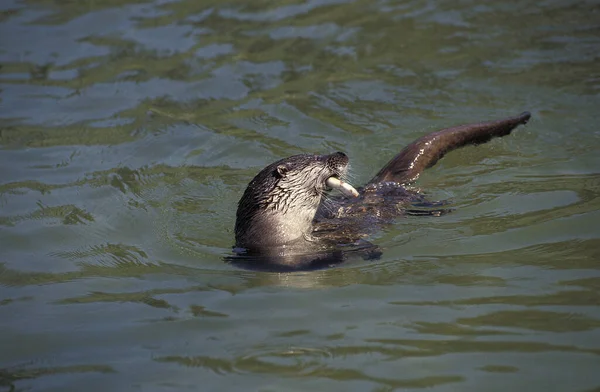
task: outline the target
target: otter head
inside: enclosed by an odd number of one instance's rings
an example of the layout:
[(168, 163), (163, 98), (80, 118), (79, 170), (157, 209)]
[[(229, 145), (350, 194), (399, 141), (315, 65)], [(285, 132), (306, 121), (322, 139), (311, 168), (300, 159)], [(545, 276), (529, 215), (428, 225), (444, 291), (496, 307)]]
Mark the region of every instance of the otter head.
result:
[(266, 167), (250, 182), (238, 204), (235, 229), (236, 247), (245, 248), (250, 251), (262, 251), (268, 248), (276, 248), (307, 236), (311, 232), (313, 219), (325, 193), (330, 188), (337, 188), (348, 195), (359, 196), (355, 189), (339, 179), (346, 174), (349, 159), (343, 152), (337, 152), (330, 155), (296, 155), (276, 162)]

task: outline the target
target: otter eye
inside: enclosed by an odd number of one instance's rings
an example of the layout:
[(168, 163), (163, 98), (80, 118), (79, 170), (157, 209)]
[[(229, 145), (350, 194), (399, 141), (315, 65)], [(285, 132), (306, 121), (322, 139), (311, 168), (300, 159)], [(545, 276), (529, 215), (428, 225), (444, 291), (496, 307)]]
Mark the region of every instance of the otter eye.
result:
[(282, 178), (285, 177), (289, 169), (284, 165), (278, 165), (276, 169), (277, 173), (281, 179)]

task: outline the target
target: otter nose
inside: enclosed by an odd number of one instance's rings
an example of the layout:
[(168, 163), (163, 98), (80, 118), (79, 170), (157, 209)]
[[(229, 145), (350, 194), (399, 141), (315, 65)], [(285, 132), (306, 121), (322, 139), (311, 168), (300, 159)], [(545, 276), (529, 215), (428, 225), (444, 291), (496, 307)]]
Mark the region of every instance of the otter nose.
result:
[(337, 166), (344, 166), (348, 164), (349, 160), (348, 156), (345, 153), (341, 152), (337, 152), (332, 154), (331, 154), (328, 159), (328, 163), (332, 166), (336, 167)]

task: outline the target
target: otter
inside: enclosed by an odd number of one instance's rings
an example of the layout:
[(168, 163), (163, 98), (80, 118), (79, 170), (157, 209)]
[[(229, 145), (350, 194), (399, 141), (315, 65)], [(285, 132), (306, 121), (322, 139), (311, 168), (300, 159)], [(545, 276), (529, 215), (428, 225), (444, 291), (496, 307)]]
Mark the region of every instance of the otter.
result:
[[(234, 256), (226, 260), (244, 268), (281, 272), (327, 268), (345, 261), (350, 253), (359, 252), (364, 259), (376, 258), (381, 254), (377, 247), (364, 239), (372, 230), (399, 216), (408, 214), (439, 215), (446, 213), (448, 209), (431, 209), (445, 204), (428, 202), (419, 192), (408, 188), (425, 169), (432, 166), (447, 153), (460, 147), (485, 143), (493, 138), (505, 136), (518, 126), (527, 123), (531, 116), (528, 111), (519, 115), (495, 121), (469, 124), (443, 129), (424, 136), (411, 143), (392, 159), (365, 185), (357, 189), (345, 181), (349, 158), (342, 151), (324, 155), (301, 154), (282, 159), (267, 166), (251, 180), (239, 202), (236, 215)], [(333, 189), (339, 190), (343, 196), (333, 197), (328, 194)]]

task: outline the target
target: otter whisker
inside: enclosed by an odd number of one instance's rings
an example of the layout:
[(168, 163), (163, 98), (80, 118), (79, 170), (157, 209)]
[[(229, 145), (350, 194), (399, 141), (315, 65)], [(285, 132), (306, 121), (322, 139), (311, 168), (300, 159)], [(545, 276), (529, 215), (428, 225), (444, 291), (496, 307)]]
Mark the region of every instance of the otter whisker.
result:
[(352, 165), (348, 164), (345, 171), (340, 175), (340, 179), (345, 182), (350, 183), (356, 183), (357, 177), (357, 176), (353, 169)]

